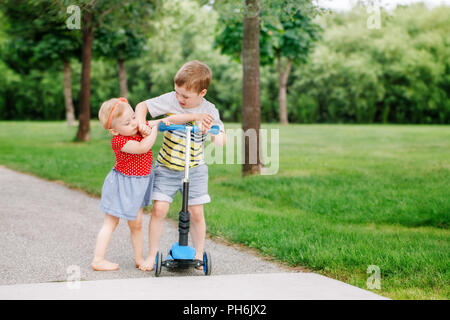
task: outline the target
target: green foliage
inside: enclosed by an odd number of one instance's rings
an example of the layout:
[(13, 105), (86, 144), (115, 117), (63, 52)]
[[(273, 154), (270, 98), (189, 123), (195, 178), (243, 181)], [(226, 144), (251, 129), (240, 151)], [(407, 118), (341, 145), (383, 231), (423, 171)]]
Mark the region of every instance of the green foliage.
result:
[(52, 0), (43, 0), (23, 2), (19, 2), (11, 0), (6, 0), (1, 3), (0, 8), (3, 12), (9, 24), (5, 28), (8, 35), (3, 44), (3, 49), (1, 53), (2, 59), (12, 68), (18, 72), (23, 73), (27, 73), (32, 69), (38, 68), (47, 69), (50, 65), (59, 64), (63, 61), (67, 61), (74, 57), (79, 57), (81, 50), (81, 33), (78, 31), (69, 30), (64, 23), (67, 16)]
[(114, 10), (103, 18), (101, 23), (95, 28), (94, 37), (93, 49), (95, 57), (103, 57), (115, 60), (127, 60), (139, 57), (144, 53), (146, 49), (145, 44), (152, 31), (151, 19), (159, 9), (160, 4), (154, 0), (139, 0), (137, 1), (126, 2), (120, 6), (120, 10)]
[(296, 122), (344, 122), (367, 123), (377, 122), (408, 123), (449, 123), (450, 119), (449, 81), (450, 57), (450, 40), (448, 30), (449, 7), (436, 8), (431, 11), (422, 5), (407, 7), (399, 7), (391, 16), (386, 12), (382, 12), (383, 19), (381, 29), (371, 30), (365, 27), (367, 16), (365, 10), (355, 9), (349, 13), (335, 14), (324, 18), (322, 22), (325, 30), (324, 39), (315, 51), (308, 64), (295, 70), (293, 84), (289, 89), (291, 93), (289, 100), (291, 107), (290, 117)]
[[(450, 123), (450, 40), (448, 30), (449, 7), (439, 7), (432, 10), (420, 6), (400, 7), (392, 15), (382, 10), (382, 28), (373, 30), (367, 28), (367, 11), (356, 9), (350, 12), (329, 14), (313, 21), (323, 28), (323, 35), (304, 64), (294, 65), (288, 83), (288, 101), (289, 121), (301, 123), (327, 122), (346, 123)], [(213, 70), (213, 79), (206, 98), (216, 104), (224, 121), (240, 121), (242, 100), (242, 67), (238, 61), (239, 53), (232, 57), (213, 48), (218, 30), (237, 29), (235, 24), (226, 25), (222, 14), (241, 8), (241, 1), (225, 1), (213, 9), (196, 1), (167, 0), (141, 10), (129, 2), (120, 3), (126, 12), (111, 11), (111, 15), (104, 16), (104, 26), (116, 34), (108, 34), (118, 47), (124, 43), (124, 52), (134, 53), (129, 48), (143, 46), (146, 50), (139, 56), (129, 56), (127, 63), (129, 98), (133, 106), (141, 101), (173, 90), (173, 77), (180, 66), (187, 61), (197, 59), (206, 62)], [(38, 18), (24, 6), (29, 2), (8, 1), (1, 1), (0, 12), (4, 14), (6, 4), (10, 4), (18, 22), (12, 27), (8, 19), (1, 15), (0, 34), (0, 119), (64, 119), (64, 110), (61, 65), (56, 63), (61, 56), (71, 56), (73, 93), (76, 113), (78, 108), (80, 77), (80, 62), (69, 51), (75, 39), (65, 37), (60, 29), (44, 34), (46, 18)], [(280, 46), (280, 26), (274, 18), (288, 16), (289, 9), (281, 10), (274, 1), (266, 0), (264, 9), (272, 14), (262, 16), (262, 36), (268, 64), (261, 67), (261, 121), (266, 122), (278, 122), (278, 72), (270, 61)], [(101, 59), (97, 49), (93, 57), (91, 99), (93, 119), (102, 101), (119, 95), (116, 61)], [(133, 35), (126, 34), (131, 22), (127, 19), (117, 20), (120, 14), (132, 17), (143, 12), (153, 16), (134, 25), (132, 32), (139, 35), (145, 34), (145, 42), (138, 45), (134, 41), (141, 41)], [(229, 37), (222, 49), (239, 52), (241, 31), (237, 30), (236, 36)], [(227, 21), (238, 21), (243, 12), (238, 10), (235, 17), (230, 13)], [(80, 36), (80, 30), (71, 30), (68, 34), (76, 38)], [(95, 46), (106, 42), (93, 40)], [(38, 8), (31, 6), (32, 11), (39, 12)], [(108, 3), (120, 5), (116, 0)], [(271, 11), (266, 8), (273, 3)]]
[(117, 60), (119, 59), (126, 60), (139, 57), (143, 52), (146, 38), (143, 36), (132, 30), (126, 30), (122, 28), (116, 31), (107, 30), (100, 28), (95, 33), (94, 49), (95, 55)]
[[(291, 1), (285, 1), (280, 2), (262, 1), (261, 7), (260, 32), (260, 59), (261, 65), (273, 64), (275, 59), (279, 55), (287, 58), (294, 62), (305, 62), (314, 42), (319, 39), (320, 26), (313, 22), (313, 15), (307, 6), (308, 2), (305, 2), (302, 7), (299, 3), (295, 7), (290, 7)], [(240, 61), (240, 57), (242, 48), (243, 26), (241, 15), (228, 15), (226, 11), (219, 16), (219, 24), (220, 29), (214, 43), (214, 47), (220, 48), (222, 53), (232, 56), (235, 60)], [(278, 12), (282, 6), (284, 9), (282, 13)]]
[(222, 116), (236, 121), (240, 118), (241, 84), (242, 72), (240, 64), (230, 61), (229, 57), (220, 54), (219, 50), (213, 50), (211, 46), (217, 21), (217, 12), (201, 6), (195, 1), (170, 0), (163, 3), (160, 8), (162, 13), (161, 18), (152, 20), (152, 28), (159, 31), (148, 39), (146, 45), (148, 49), (142, 57), (129, 61), (127, 65), (129, 76), (129, 99), (133, 104), (173, 90), (173, 79), (177, 71), (185, 62), (196, 59), (206, 62), (213, 72), (213, 79), (207, 94), (206, 98), (217, 106)]

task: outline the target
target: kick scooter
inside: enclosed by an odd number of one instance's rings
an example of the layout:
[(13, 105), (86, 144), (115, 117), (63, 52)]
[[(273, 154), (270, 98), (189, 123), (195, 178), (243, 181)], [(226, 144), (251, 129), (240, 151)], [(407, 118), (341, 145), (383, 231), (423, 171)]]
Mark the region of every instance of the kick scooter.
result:
[[(196, 253), (195, 248), (188, 245), (188, 237), (190, 222), (190, 214), (188, 210), (189, 180), (190, 149), (191, 135), (192, 131), (193, 133), (202, 131), (197, 126), (175, 125), (168, 126), (161, 122), (160, 122), (158, 127), (159, 131), (176, 130), (180, 130), (186, 132), (185, 149), (185, 162), (183, 184), (183, 189), (182, 208), (179, 214), (179, 241), (173, 244), (165, 261), (164, 259), (163, 261), (162, 254), (158, 251), (155, 258), (155, 276), (158, 277), (163, 266), (167, 268), (178, 269), (187, 269), (193, 267), (203, 267), (203, 271), (206, 276), (211, 274), (212, 263), (210, 254), (205, 250), (203, 254), (203, 260), (194, 259)], [(219, 134), (219, 126), (213, 125), (208, 133), (215, 135)]]

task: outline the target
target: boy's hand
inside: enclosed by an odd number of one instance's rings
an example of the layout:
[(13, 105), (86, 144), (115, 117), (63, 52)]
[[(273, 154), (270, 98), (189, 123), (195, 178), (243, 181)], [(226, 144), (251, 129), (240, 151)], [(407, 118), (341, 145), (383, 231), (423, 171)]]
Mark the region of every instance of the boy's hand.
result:
[(158, 126), (160, 122), (162, 122), (166, 125), (169, 125), (174, 124), (168, 120), (166, 119), (168, 118), (165, 118), (157, 120), (149, 121), (149, 127), (152, 128), (156, 126), (156, 127)]
[(161, 121), (162, 122), (166, 125), (168, 126), (172, 124), (169, 120), (166, 119), (168, 118), (165, 118), (161, 119)]
[(214, 118), (210, 115), (205, 113), (201, 114), (199, 114), (198, 117), (197, 121), (199, 121), (199, 126), (202, 132), (202, 134), (206, 134), (210, 129), (212, 125), (213, 119)]

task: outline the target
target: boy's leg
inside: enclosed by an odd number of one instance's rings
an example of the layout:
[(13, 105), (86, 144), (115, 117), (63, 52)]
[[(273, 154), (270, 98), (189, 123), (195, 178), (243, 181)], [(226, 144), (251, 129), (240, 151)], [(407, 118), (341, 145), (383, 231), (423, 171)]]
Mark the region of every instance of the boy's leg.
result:
[(105, 215), (104, 223), (98, 234), (96, 243), (96, 247), (94, 253), (94, 258), (91, 264), (92, 269), (98, 271), (111, 271), (119, 269), (119, 265), (105, 260), (105, 256), (106, 252), (112, 233), (117, 226), (119, 222), (119, 218), (106, 214)]
[(144, 271), (149, 271), (153, 269), (155, 259), (163, 229), (163, 223), (169, 209), (170, 203), (166, 201), (158, 200), (154, 200), (151, 217), (149, 224), (149, 250), (147, 258), (144, 262), (139, 268)]
[(200, 205), (195, 205), (189, 206), (190, 218), (191, 224), (190, 231), (193, 242), (196, 252), (195, 259), (203, 260), (203, 252), (205, 240), (206, 232), (206, 226), (204, 216), (203, 204), (198, 204)]
[(132, 220), (128, 221), (128, 223), (130, 230), (131, 240), (133, 248), (136, 267), (138, 267), (144, 262), (143, 255), (143, 243), (144, 239), (142, 227), (142, 218), (143, 208), (140, 208), (136, 220)]

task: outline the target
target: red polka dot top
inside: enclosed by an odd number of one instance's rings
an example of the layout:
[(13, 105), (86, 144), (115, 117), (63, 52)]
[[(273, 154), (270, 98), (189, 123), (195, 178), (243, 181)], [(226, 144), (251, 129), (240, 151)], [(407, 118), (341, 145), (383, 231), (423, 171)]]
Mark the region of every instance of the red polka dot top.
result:
[(144, 138), (140, 135), (134, 136), (128, 136), (114, 135), (111, 141), (112, 149), (114, 150), (116, 159), (116, 163), (114, 167), (116, 170), (125, 175), (132, 176), (144, 176), (149, 175), (151, 171), (152, 161), (152, 150), (150, 149), (147, 153), (141, 154), (132, 154), (120, 151), (128, 141), (133, 140), (140, 142)]

